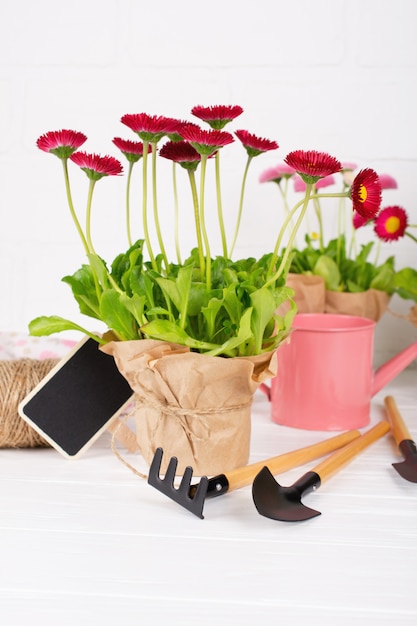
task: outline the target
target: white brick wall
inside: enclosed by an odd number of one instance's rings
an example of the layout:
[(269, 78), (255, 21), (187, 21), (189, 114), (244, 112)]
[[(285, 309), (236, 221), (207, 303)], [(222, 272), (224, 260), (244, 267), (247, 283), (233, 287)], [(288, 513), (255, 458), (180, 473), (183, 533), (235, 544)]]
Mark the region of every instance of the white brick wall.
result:
[[(328, 151), (336, 157), (394, 175), (400, 188), (386, 193), (384, 204), (399, 204), (408, 210), (412, 222), (417, 223), (417, 204), (414, 186), (417, 179), (417, 133), (415, 120), (417, 97), (417, 47), (414, 0), (296, 0), (219, 1), (201, 3), (189, 0), (72, 0), (68, 5), (51, 0), (16, 0), (0, 4), (0, 204), (1, 330), (23, 330), (35, 315), (56, 313), (81, 321), (67, 286), (59, 280), (85, 260), (67, 211), (60, 162), (35, 148), (36, 137), (47, 131), (64, 127), (80, 130), (88, 135), (87, 151), (117, 154), (110, 140), (116, 135), (134, 138), (118, 121), (124, 113), (145, 112), (190, 119), (189, 111), (194, 104), (241, 104), (246, 111), (235, 126), (278, 141), (281, 150), (253, 161), (238, 252), (264, 252), (273, 245), (273, 224), (279, 213), (278, 195), (274, 186), (257, 184), (258, 173), (281, 160), (293, 148), (312, 148)], [(101, 255), (110, 258), (125, 246), (123, 221), (124, 179), (106, 179), (97, 184), (94, 208), (94, 240)], [(387, 314), (377, 329), (377, 359), (381, 360), (417, 338), (417, 329)], [(242, 154), (235, 145), (224, 158), (223, 188), (227, 225), (232, 228), (243, 164)], [(383, 245), (381, 255), (396, 254), (398, 266), (417, 265), (417, 246), (406, 239), (400, 244)], [(159, 196), (167, 238), (171, 227), (169, 181)], [(73, 188), (77, 206), (85, 207), (86, 179), (73, 174)], [(409, 304), (394, 298), (393, 307), (400, 312), (408, 312)], [(193, 245), (192, 233), (184, 232), (184, 246)], [(160, 181), (171, 175), (168, 164), (160, 173)]]

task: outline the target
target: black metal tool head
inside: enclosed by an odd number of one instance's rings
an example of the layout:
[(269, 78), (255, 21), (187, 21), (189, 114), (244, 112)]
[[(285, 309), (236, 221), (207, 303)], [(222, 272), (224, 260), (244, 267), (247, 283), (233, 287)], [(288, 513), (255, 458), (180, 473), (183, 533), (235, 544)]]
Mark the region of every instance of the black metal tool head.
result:
[(273, 519), (283, 521), (302, 521), (320, 515), (320, 512), (305, 506), (301, 501), (302, 496), (310, 491), (317, 489), (320, 485), (320, 478), (317, 473), (311, 471), (305, 474), (291, 486), (287, 487), (280, 486), (266, 465), (257, 475), (254, 480), (252, 488), (252, 494), (254, 503), (259, 513), (264, 516)]
[(179, 486), (175, 487), (174, 483), (178, 461), (177, 457), (171, 457), (165, 474), (163, 478), (160, 477), (160, 471), (163, 454), (163, 448), (157, 448), (148, 473), (148, 483), (167, 496), (188, 510), (202, 519), (204, 518), (202, 513), (207, 492), (209, 480), (206, 476), (202, 477), (197, 485), (191, 485), (191, 481), (193, 474), (193, 469), (188, 466), (185, 470)]
[(411, 482), (417, 483), (417, 449), (414, 441), (405, 438), (398, 446), (404, 457), (404, 461), (397, 462), (392, 464), (395, 469), (403, 478)]

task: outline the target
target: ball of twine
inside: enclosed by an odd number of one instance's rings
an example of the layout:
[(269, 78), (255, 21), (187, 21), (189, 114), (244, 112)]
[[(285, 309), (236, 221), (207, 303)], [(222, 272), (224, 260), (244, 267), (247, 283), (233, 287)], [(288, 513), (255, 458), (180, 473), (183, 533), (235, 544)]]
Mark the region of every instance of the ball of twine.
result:
[(39, 360), (24, 358), (19, 360), (0, 361), (0, 448), (29, 448), (50, 446), (25, 420), (18, 415), (18, 405), (50, 371), (58, 361), (54, 359)]

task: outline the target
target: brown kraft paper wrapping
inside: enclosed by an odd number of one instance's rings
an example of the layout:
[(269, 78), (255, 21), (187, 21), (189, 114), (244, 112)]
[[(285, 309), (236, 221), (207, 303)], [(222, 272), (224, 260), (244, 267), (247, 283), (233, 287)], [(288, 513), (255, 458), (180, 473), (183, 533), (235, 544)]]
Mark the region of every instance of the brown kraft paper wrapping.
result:
[(390, 300), (390, 296), (386, 292), (373, 289), (370, 289), (364, 292), (352, 293), (344, 292), (326, 291), (326, 298), (325, 313), (335, 313), (365, 317), (373, 320), (376, 322), (380, 319), (387, 309)]
[(141, 454), (150, 465), (157, 447), (162, 447), (164, 452), (161, 474), (165, 472), (170, 457), (176, 456), (178, 460), (177, 474), (182, 475), (186, 466), (192, 466), (195, 475), (215, 475), (247, 464), (249, 458), (251, 423), (251, 407), (254, 393), (261, 382), (276, 375), (276, 351), (251, 357), (222, 358), (190, 352), (188, 348), (167, 342), (154, 340), (137, 340), (133, 341), (111, 342), (101, 347), (102, 351), (113, 356), (119, 370), (129, 383), (135, 395), (135, 417), (136, 435)]
[(325, 309), (325, 283), (322, 277), (313, 275), (288, 273), (286, 285), (293, 289), (295, 293), (293, 298), (296, 304), (299, 313), (324, 313)]

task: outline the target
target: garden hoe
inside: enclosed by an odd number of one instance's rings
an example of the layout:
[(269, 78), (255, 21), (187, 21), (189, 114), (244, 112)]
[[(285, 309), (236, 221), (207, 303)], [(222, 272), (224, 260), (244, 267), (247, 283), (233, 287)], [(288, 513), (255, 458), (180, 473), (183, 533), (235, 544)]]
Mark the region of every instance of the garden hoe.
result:
[(413, 441), (405, 423), (392, 396), (386, 396), (384, 400), (393, 436), (398, 446), (400, 451), (404, 457), (404, 461), (391, 464), (404, 479), (417, 484), (417, 450), (415, 442)]
[(269, 518), (282, 521), (303, 521), (321, 514), (320, 512), (305, 506), (301, 500), (303, 495), (318, 488), (327, 478), (344, 465), (365, 448), (388, 432), (390, 427), (387, 421), (381, 421), (375, 426), (339, 450), (335, 452), (310, 471), (305, 474), (291, 486), (285, 487), (276, 482), (268, 467), (264, 467), (258, 474), (253, 482), (252, 493), (255, 506), (260, 514)]
[(312, 445), (308, 446), (262, 461), (245, 466), (211, 478), (203, 476), (197, 484), (191, 485), (193, 470), (189, 465), (185, 470), (179, 486), (174, 485), (178, 460), (175, 456), (170, 459), (164, 478), (160, 478), (160, 471), (163, 454), (163, 448), (157, 448), (148, 473), (148, 483), (194, 514), (203, 519), (203, 510), (205, 499), (219, 496), (229, 491), (249, 485), (262, 467), (267, 466), (273, 474), (281, 473), (310, 461), (316, 459), (345, 445), (361, 436), (359, 430), (351, 430)]

